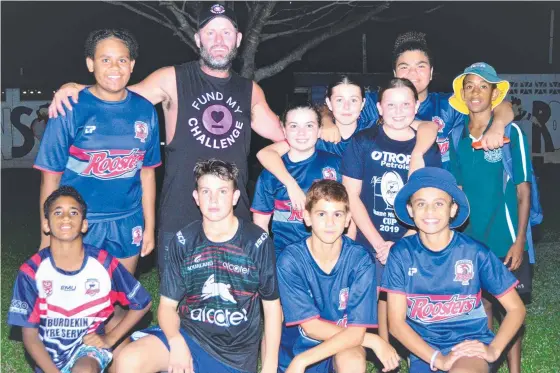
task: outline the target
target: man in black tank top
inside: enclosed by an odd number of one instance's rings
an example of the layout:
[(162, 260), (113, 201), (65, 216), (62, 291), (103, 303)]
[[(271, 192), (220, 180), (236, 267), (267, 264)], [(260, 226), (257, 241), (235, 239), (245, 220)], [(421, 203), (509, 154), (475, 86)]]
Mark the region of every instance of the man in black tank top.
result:
[[(251, 128), (262, 137), (275, 141), (283, 141), (284, 135), (278, 118), (269, 108), (262, 90), (258, 84), (231, 71), (231, 64), (236, 55), (243, 35), (238, 31), (235, 13), (219, 4), (215, 4), (202, 9), (198, 19), (198, 31), (195, 35), (195, 41), (200, 50), (200, 59), (180, 65), (161, 68), (139, 83), (127, 88), (149, 99), (154, 104), (163, 103), (166, 128), (165, 173), (159, 209), (157, 246), (160, 274), (168, 260), (167, 251), (169, 241), (181, 227), (200, 218), (200, 213), (191, 195), (193, 188), (193, 168), (196, 162), (203, 159), (216, 158), (235, 163), (239, 170), (238, 183), (241, 195), (234, 212), (239, 218), (250, 219), (247, 190), (248, 172), (247, 158), (250, 148)], [(64, 115), (63, 105), (71, 107), (68, 96), (72, 96), (77, 103), (77, 93), (86, 86), (69, 82), (57, 92), (49, 109), (50, 116), (57, 116), (57, 111)], [(151, 222), (146, 222), (146, 229)]]

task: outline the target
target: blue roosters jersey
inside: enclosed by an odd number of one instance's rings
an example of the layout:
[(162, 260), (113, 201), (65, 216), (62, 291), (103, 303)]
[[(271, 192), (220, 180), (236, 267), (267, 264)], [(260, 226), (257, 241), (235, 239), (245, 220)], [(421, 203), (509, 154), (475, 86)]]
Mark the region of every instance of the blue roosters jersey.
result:
[[(440, 149), (440, 153), (444, 168), (448, 168), (449, 156), (449, 133), (455, 127), (464, 125), (464, 115), (460, 113), (450, 106), (448, 100), (452, 93), (440, 93), (430, 92), (426, 100), (421, 103), (416, 116), (417, 120), (430, 121), (435, 122), (438, 126), (438, 134), (437, 143)], [(378, 92), (368, 92), (366, 95), (366, 102), (361, 114), (361, 120), (365, 123), (376, 123), (380, 116), (376, 105), (378, 101)]]
[(73, 106), (73, 111), (67, 111), (66, 116), (50, 119), (43, 137), (34, 167), (47, 172), (62, 173), (60, 185), (70, 185), (76, 188), (84, 198), (88, 205), (87, 218), (92, 222), (121, 218), (132, 214), (142, 207), (141, 202), (142, 193), (140, 171), (142, 167), (156, 167), (161, 164), (158, 117), (154, 107), (149, 101), (131, 91), (127, 91), (127, 96), (124, 100), (116, 102), (103, 101), (92, 94), (87, 88), (79, 93), (79, 102)]
[(346, 236), (342, 236), (342, 249), (337, 262), (330, 273), (325, 273), (314, 260), (307, 246), (306, 239), (288, 246), (279, 256), (277, 266), (277, 271), (280, 295), (286, 326), (298, 326), (299, 332), (293, 347), (293, 354), (285, 353), (281, 350), (279, 357), (279, 367), (287, 367), (294, 356), (318, 345), (322, 342), (306, 336), (300, 324), (314, 319), (318, 319), (344, 327), (349, 326), (358, 326), (372, 328), (377, 328), (377, 289), (375, 267), (369, 251)]
[[(267, 170), (263, 170), (257, 181), (251, 211), (261, 214), (272, 214), (272, 230), (276, 252), (278, 253), (291, 243), (298, 241), (309, 235), (304, 223), (302, 211), (292, 210), (286, 187), (274, 176)], [(339, 172), (341, 159), (335, 155), (320, 151), (316, 151), (310, 158), (297, 162), (292, 162), (286, 153), (282, 158), (286, 169), (299, 185), (303, 192), (307, 192), (315, 180), (329, 179), (341, 182), (341, 176)]]
[[(395, 242), (403, 236), (407, 230), (396, 218), (393, 205), (396, 195), (408, 180), (408, 173), (411, 153), (416, 143), (416, 138), (405, 141), (397, 141), (390, 138), (386, 135), (382, 127), (374, 127), (361, 132), (354, 137), (344, 154), (341, 169), (341, 173), (345, 176), (363, 181), (360, 197), (368, 212), (370, 219), (384, 240)], [(424, 156), (425, 166), (441, 167), (441, 159), (438, 148), (435, 144)], [(370, 245), (363, 234), (359, 232), (357, 241), (369, 247)]]
[(40, 338), (53, 361), (58, 368), (64, 367), (77, 349), (82, 345), (82, 338), (87, 334), (92, 333), (113, 314), (114, 304), (119, 303), (134, 310), (141, 310), (149, 304), (151, 297), (138, 281), (114, 258), (105, 251), (88, 245), (84, 245), (84, 260), (81, 268), (77, 271), (69, 272), (56, 267), (50, 248), (45, 248), (34, 255), (20, 267), (13, 289), (13, 296), (8, 313), (8, 324), (28, 328), (38, 328)]
[(431, 251), (423, 245), (418, 235), (403, 238), (391, 248), (382, 281), (382, 290), (406, 295), (407, 304), (407, 322), (422, 339), (435, 349), (443, 349), (451, 347), (465, 340), (478, 340), (486, 344), (490, 343), (494, 337), (487, 324), (487, 318), (481, 299), (481, 291), (486, 290), (497, 298), (514, 289), (518, 281), (502, 262), (486, 246), (464, 234), (455, 231), (454, 236), (448, 246), (439, 252)]
[(374, 122), (362, 120), (360, 116), (357, 127), (353, 134), (347, 139), (342, 139), (337, 143), (328, 142), (321, 139), (318, 139), (316, 146), (316, 149), (342, 157), (345, 150), (348, 145), (353, 137), (360, 132), (373, 126), (376, 123)]

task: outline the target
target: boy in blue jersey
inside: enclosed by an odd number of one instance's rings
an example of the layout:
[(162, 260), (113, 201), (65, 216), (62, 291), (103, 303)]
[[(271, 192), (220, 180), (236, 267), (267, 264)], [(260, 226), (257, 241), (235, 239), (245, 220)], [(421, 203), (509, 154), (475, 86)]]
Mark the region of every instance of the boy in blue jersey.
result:
[[(419, 233), (403, 238), (393, 246), (390, 252), (381, 287), (388, 292), (389, 325), (391, 333), (411, 351), (410, 372), (425, 373), (436, 371), (487, 373), (512, 339), (522, 324), (525, 316), (525, 308), (515, 289), (517, 281), (500, 260), (483, 244), (453, 229), (460, 227), (469, 217), (469, 202), (452, 175), (444, 169), (426, 167), (413, 173), (408, 183), (400, 190), (395, 200), (395, 214), (405, 224), (418, 227)], [(484, 290), (494, 294), (507, 312), (499, 331), (495, 336), (489, 328), (480, 293)]]
[[(315, 146), (320, 132), (320, 115), (314, 106), (308, 105), (295, 105), (288, 108), (283, 115), (282, 121), (287, 142), (290, 144), (290, 151), (281, 158), (284, 165), (303, 191), (307, 191), (314, 181), (320, 179), (329, 179), (341, 181), (339, 170), (341, 158), (335, 155), (316, 150)], [(251, 209), (253, 213), (253, 222), (268, 232), (268, 227), (272, 216), (272, 227), (276, 256), (288, 245), (301, 240), (309, 234), (303, 222), (302, 212), (293, 208), (289, 199), (287, 188), (267, 170), (263, 170), (258, 179)]]
[[(113, 257), (105, 251), (83, 243), (82, 237), (89, 227), (86, 217), (87, 206), (78, 192), (73, 187), (63, 186), (55, 191), (46, 199), (44, 207), (43, 230), (50, 233), (50, 246), (40, 251), (22, 265), (15, 281), (12, 300), (8, 313), (8, 324), (22, 327), (24, 346), (36, 364), (35, 372), (55, 373), (86, 372), (102, 372), (110, 362), (113, 355), (117, 358), (120, 348), (110, 351), (118, 342), (149, 310), (151, 303), (150, 295), (134, 277)], [(97, 334), (98, 330), (111, 315), (117, 302), (130, 308), (125, 317), (111, 330), (104, 334)]]
[[(88, 218), (89, 230), (83, 241), (96, 247), (101, 247), (117, 258), (131, 273), (135, 272), (139, 254), (148, 255), (154, 248), (155, 210), (155, 167), (161, 165), (158, 118), (154, 106), (142, 97), (126, 89), (138, 52), (138, 45), (133, 36), (125, 30), (111, 30), (105, 29), (91, 32), (85, 43), (86, 65), (97, 81), (94, 85), (80, 92), (79, 101), (67, 115), (51, 119), (44, 134), (34, 167), (42, 171), (40, 198), (41, 207), (48, 195), (60, 185), (72, 185), (83, 195), (89, 206)], [(40, 249), (49, 245), (49, 237), (43, 231)]]
[[(468, 115), (465, 120), (465, 126), (452, 136), (451, 155), (450, 169), (470, 201), (471, 215), (464, 233), (486, 244), (508, 267), (519, 281), (517, 291), (526, 300), (530, 299), (531, 287), (531, 270), (529, 262), (527, 230), (532, 228), (528, 225), (530, 212), (532, 171), (531, 158), (526, 137), (518, 125), (512, 122), (509, 133), (510, 141), (508, 145), (511, 156), (510, 160), (504, 160), (505, 154), (501, 148), (489, 151), (473, 150), (473, 144), (494, 126), (492, 110), (504, 99), (509, 89), (509, 82), (500, 78), (492, 66), (480, 61), (468, 67), (453, 82), (454, 95), (449, 99), (450, 104), (459, 111)], [(508, 353), (508, 364), (510, 373), (521, 373), (521, 348), (522, 332)], [(483, 294), (483, 301), (488, 317), (489, 327), (493, 326), (493, 303), (499, 311), (500, 317), (503, 312), (491, 294)], [(506, 176), (504, 162), (510, 162), (513, 177)]]
[[(429, 149), (435, 140), (439, 147), (444, 168), (448, 168), (449, 156), (449, 133), (454, 128), (464, 126), (464, 115), (457, 111), (449, 105), (448, 100), (451, 95), (450, 93), (442, 93), (428, 92), (428, 87), (433, 75), (433, 57), (426, 40), (424, 33), (416, 32), (407, 32), (398, 36), (395, 41), (393, 51), (393, 72), (395, 77), (409, 79), (415, 86), (419, 96), (420, 105), (416, 115), (417, 119), (436, 123), (435, 131), (431, 128), (425, 131), (419, 130), (418, 142), (411, 157), (411, 172), (423, 165), (423, 156)], [(514, 116), (511, 103), (504, 101), (494, 109), (495, 119), (495, 126), (481, 138), (482, 146), (485, 150), (500, 148), (503, 144), (504, 128), (513, 120)], [(365, 99), (365, 105), (360, 117), (363, 121), (376, 123), (381, 116), (376, 105), (379, 99), (379, 92), (367, 92)], [(337, 129), (328, 117), (323, 117), (324, 129), (324, 137), (330, 139), (337, 138)], [(419, 127), (425, 127), (423, 123)], [(331, 132), (336, 132), (332, 136)]]
[(289, 325), (298, 325), (299, 335), (293, 347), (294, 357), (279, 353), (279, 371), (290, 373), (314, 372), (318, 373), (335, 371), (339, 373), (358, 373), (366, 371), (366, 356), (364, 347), (372, 349), (384, 365), (384, 372), (398, 367), (399, 358), (395, 350), (377, 335), (366, 332), (367, 327), (377, 327), (376, 306), (376, 285), (375, 266), (368, 250), (343, 235), (344, 230), (350, 222), (348, 195), (343, 185), (333, 180), (321, 180), (314, 183), (308, 191), (304, 216), (306, 224), (311, 227), (312, 233), (310, 237), (287, 247), (280, 255), (277, 265), (279, 288), (285, 321)]
[[(391, 245), (403, 236), (408, 230), (395, 218), (393, 209), (395, 196), (407, 181), (413, 149), (417, 140), (416, 131), (412, 128), (419, 103), (414, 85), (406, 79), (393, 78), (388, 85), (380, 90), (380, 101), (377, 108), (383, 115), (383, 124), (363, 131), (353, 137), (343, 156), (341, 171), (343, 175), (343, 183), (348, 190), (351, 212), (358, 228), (357, 242), (371, 249), (375, 256), (377, 279), (379, 284)], [(386, 301), (384, 292), (379, 298), (379, 333), (385, 340), (389, 341), (387, 326)], [(437, 147), (434, 143), (424, 157), (427, 165), (441, 167), (441, 158)]]

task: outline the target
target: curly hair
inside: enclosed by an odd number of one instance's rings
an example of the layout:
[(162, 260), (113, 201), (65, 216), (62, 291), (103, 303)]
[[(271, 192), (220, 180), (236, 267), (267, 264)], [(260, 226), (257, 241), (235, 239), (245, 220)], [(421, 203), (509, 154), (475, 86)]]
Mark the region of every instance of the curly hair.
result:
[(126, 46), (129, 51), (130, 57), (133, 61), (137, 59), (139, 46), (135, 38), (131, 32), (125, 29), (100, 29), (91, 32), (88, 36), (85, 43), (85, 49), (84, 53), (86, 58), (94, 59), (97, 44), (105, 39), (114, 38), (121, 40)]

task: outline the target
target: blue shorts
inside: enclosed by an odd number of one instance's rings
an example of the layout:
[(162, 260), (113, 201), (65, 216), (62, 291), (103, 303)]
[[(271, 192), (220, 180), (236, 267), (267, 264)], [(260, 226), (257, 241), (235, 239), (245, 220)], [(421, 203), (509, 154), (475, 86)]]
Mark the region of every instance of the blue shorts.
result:
[[(201, 373), (247, 373), (247, 372), (238, 370), (227, 365), (218, 360), (209, 354), (181, 328), (180, 332), (184, 339), (192, 355), (194, 372)], [(131, 337), (133, 341), (137, 340), (148, 335), (153, 335), (160, 339), (165, 345), (168, 350), (170, 349), (166, 336), (160, 328), (156, 326), (133, 333)]]
[(138, 255), (142, 247), (144, 224), (143, 209), (139, 210), (128, 216), (119, 219), (99, 222), (90, 222), (88, 226), (88, 230), (83, 239), (84, 243), (106, 250), (113, 256), (117, 258), (126, 258)]
[[(282, 373), (286, 371), (289, 365), (295, 356), (319, 345), (322, 342), (313, 340), (309, 338), (302, 338), (302, 335), (300, 331), (301, 326), (292, 326), (288, 327), (283, 324), (282, 327), (281, 344), (280, 342), (279, 356), (278, 373)], [(334, 372), (334, 368), (333, 357), (328, 358), (307, 367), (305, 371), (307, 373), (329, 373)]]
[[(100, 368), (101, 373), (108, 366), (112, 359), (112, 353), (105, 349), (100, 349), (95, 347), (82, 344), (82, 345), (78, 347), (66, 365), (62, 368), (60, 370), (61, 373), (70, 373), (77, 360), (84, 357), (90, 357), (96, 360)], [(35, 369), (35, 373), (44, 373), (40, 368), (36, 367)]]

